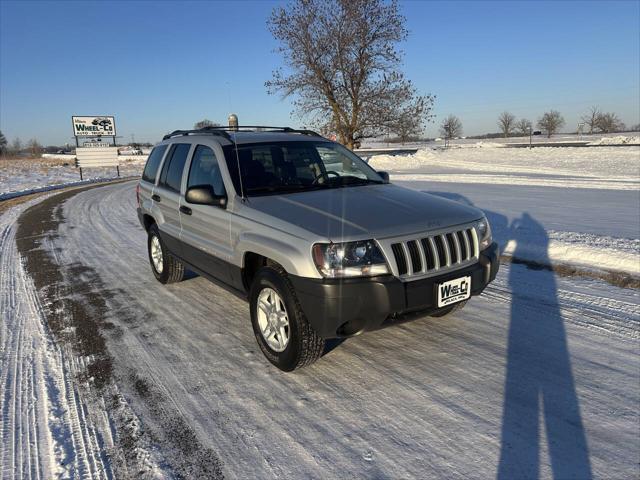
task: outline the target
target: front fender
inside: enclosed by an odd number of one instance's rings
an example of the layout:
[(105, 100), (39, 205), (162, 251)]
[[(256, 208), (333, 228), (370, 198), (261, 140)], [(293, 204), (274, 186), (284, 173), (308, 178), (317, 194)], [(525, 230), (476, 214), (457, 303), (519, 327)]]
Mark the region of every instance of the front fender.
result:
[(310, 250), (310, 245), (303, 241), (300, 245), (292, 244), (263, 235), (255, 233), (244, 233), (239, 236), (238, 243), (235, 250), (242, 258), (238, 259), (237, 264), (240, 264), (244, 269), (244, 254), (247, 252), (252, 252), (266, 257), (278, 263), (290, 274), (303, 277), (318, 278), (322, 278), (312, 261)]

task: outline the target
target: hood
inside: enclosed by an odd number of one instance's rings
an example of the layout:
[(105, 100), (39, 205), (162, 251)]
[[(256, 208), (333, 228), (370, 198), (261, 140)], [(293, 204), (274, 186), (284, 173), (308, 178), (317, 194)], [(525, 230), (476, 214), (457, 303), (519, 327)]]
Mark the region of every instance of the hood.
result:
[(483, 214), (478, 209), (426, 193), (389, 184), (312, 191), (282, 195), (251, 197), (249, 205), (253, 209), (308, 231), (319, 237), (325, 237), (335, 242), (352, 239), (377, 238), (394, 237), (444, 228), (479, 220)]

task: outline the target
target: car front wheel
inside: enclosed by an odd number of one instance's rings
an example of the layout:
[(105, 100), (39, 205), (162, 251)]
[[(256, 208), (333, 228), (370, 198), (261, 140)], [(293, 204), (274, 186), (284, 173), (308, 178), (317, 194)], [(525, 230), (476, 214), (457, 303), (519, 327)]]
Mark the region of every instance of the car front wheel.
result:
[(291, 371), (309, 365), (317, 360), (322, 354), (324, 350), (324, 340), (315, 331), (309, 323), (299, 303), (294, 290), (284, 270), (277, 266), (268, 266), (260, 269), (256, 274), (250, 290), (250, 306), (253, 331), (259, 346), (266, 358), (274, 365), (284, 371)]

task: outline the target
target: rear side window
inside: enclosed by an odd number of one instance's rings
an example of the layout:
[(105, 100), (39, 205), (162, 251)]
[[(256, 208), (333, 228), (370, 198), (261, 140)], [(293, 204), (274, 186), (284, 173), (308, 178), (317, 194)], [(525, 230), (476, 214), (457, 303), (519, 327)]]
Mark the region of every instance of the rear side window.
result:
[(169, 153), (169, 157), (165, 163), (161, 175), (159, 185), (174, 191), (176, 192), (180, 192), (181, 181), (184, 168), (191, 145), (189, 144), (175, 144)]
[(167, 145), (161, 145), (154, 148), (149, 156), (142, 175), (143, 180), (151, 183), (155, 183), (156, 174), (159, 167), (161, 161), (167, 148)]
[(212, 186), (215, 194), (221, 196), (225, 194), (224, 186), (218, 161), (213, 150), (208, 146), (198, 145), (195, 150), (191, 164), (188, 180), (187, 188), (197, 186), (208, 185)]

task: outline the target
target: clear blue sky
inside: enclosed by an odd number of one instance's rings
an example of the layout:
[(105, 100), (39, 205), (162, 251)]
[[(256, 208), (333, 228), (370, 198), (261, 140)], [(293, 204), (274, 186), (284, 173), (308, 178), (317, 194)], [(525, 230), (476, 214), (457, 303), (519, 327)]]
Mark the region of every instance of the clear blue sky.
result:
[[(232, 2), (16, 2), (0, 0), (0, 128), (9, 139), (37, 137), (44, 144), (71, 142), (71, 115), (114, 114), (123, 143), (134, 133), (137, 141), (158, 141), (163, 132), (192, 126), (195, 121), (205, 118), (224, 123), (229, 112), (237, 113), (242, 123), (301, 125), (300, 119), (290, 116), (291, 103), (266, 94), (264, 83), (282, 60), (273, 51), (276, 45), (264, 24), (275, 2), (262, 1)], [(616, 113), (630, 126), (640, 121), (640, 1), (501, 2), (401, 2), (411, 36), (401, 47), (406, 53), (404, 70), (420, 91), (436, 94), (436, 124), (429, 126), (426, 134), (436, 135), (438, 122), (449, 112), (461, 117), (466, 135), (497, 131), (496, 115), (507, 108), (518, 116), (536, 120), (546, 109), (560, 109), (567, 121), (567, 130), (573, 130), (580, 116), (591, 104)]]

